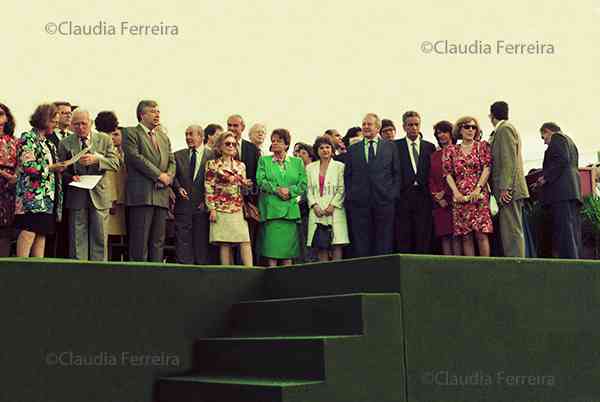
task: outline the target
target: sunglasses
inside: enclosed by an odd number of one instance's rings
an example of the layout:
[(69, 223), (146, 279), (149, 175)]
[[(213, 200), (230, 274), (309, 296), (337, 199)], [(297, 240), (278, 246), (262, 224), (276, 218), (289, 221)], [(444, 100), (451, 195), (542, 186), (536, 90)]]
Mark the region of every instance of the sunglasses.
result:
[(224, 146), (230, 146), (235, 147), (237, 144), (234, 142), (224, 142)]
[(471, 129), (476, 130), (479, 128), (475, 125), (470, 125), (466, 124), (468, 125), (462, 125), (462, 128), (467, 129), (465, 130)]

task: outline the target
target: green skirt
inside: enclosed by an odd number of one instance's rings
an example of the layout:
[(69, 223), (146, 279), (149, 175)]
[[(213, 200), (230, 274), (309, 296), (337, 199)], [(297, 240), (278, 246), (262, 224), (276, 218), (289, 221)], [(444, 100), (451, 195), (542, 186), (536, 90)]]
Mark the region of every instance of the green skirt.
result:
[(262, 223), (261, 250), (261, 255), (268, 258), (277, 259), (291, 259), (297, 257), (300, 252), (299, 247), (298, 226), (296, 221), (280, 219), (266, 221)]

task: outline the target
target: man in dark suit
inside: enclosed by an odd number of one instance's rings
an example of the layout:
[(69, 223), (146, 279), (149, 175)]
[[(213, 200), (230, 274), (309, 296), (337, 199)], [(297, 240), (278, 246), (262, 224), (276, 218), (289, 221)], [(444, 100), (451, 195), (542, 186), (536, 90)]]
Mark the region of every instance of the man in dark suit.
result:
[(398, 252), (405, 253), (426, 254), (431, 252), (432, 224), (432, 201), (428, 183), (431, 155), (435, 150), (435, 145), (422, 139), (420, 131), (421, 117), (416, 111), (409, 111), (403, 114), (403, 127), (406, 133), (406, 137), (395, 141), (400, 161), (401, 179), (400, 195), (396, 208), (396, 248)]
[(579, 259), (581, 254), (581, 226), (580, 209), (582, 201), (578, 163), (578, 149), (570, 137), (562, 133), (560, 127), (554, 123), (549, 122), (543, 124), (540, 129), (541, 135), (547, 147), (544, 155), (543, 166), (543, 175), (538, 181), (538, 185), (542, 185), (541, 200), (542, 204), (550, 207), (553, 223), (553, 253), (559, 258)]
[(400, 168), (397, 150), (393, 143), (377, 137), (382, 123), (376, 114), (370, 113), (365, 116), (362, 125), (364, 140), (351, 145), (345, 157), (345, 201), (348, 212), (352, 217), (350, 229), (352, 233), (354, 256), (358, 257), (389, 254), (394, 251), (394, 209), (400, 185)]
[[(245, 128), (245, 124), (243, 119), (240, 115), (236, 114), (230, 116), (227, 120), (227, 129), (234, 134), (238, 143), (238, 159), (244, 163), (246, 167), (246, 177), (252, 181), (253, 185), (244, 198), (256, 206), (258, 199), (258, 188), (256, 185), (256, 173), (258, 165), (258, 159), (261, 157), (259, 148), (251, 142), (241, 138)], [(259, 266), (259, 253), (257, 239), (259, 225), (249, 219), (248, 223), (250, 239), (252, 247), (254, 264)], [(241, 257), (237, 251), (235, 258), (237, 264), (243, 265), (241, 261)]]
[(216, 260), (210, 262), (209, 229), (208, 215), (204, 201), (205, 191), (204, 187), (205, 167), (207, 161), (214, 158), (213, 151), (209, 150), (203, 143), (204, 132), (200, 125), (191, 125), (186, 129), (185, 136), (188, 148), (175, 152), (176, 174), (173, 183), (173, 189), (176, 195), (175, 210), (176, 259), (178, 263), (204, 265), (211, 263), (216, 263)]
[(149, 261), (162, 262), (166, 226), (169, 204), (169, 187), (175, 174), (175, 163), (170, 141), (160, 125), (160, 113), (157, 102), (150, 100), (142, 100), (138, 105), (137, 110), (138, 126), (125, 128), (123, 146), (127, 171), (126, 203), (128, 207), (128, 235), (130, 261)]
[[(69, 258), (70, 254), (69, 235), (69, 213), (67, 205), (69, 204), (67, 191), (68, 184), (63, 174), (62, 185), (64, 191), (63, 198), (63, 209), (61, 221), (56, 223), (56, 230), (55, 234), (51, 235), (47, 241), (46, 248), (48, 257)], [(54, 144), (56, 150), (58, 150), (60, 141), (72, 134), (71, 128), (72, 112), (72, 107), (70, 103), (66, 101), (57, 101), (52, 104), (58, 109), (59, 117), (59, 122), (53, 133), (48, 136), (48, 140)]]
[(69, 233), (70, 257), (81, 260), (106, 261), (108, 256), (107, 243), (108, 235), (107, 228), (110, 208), (113, 200), (109, 188), (106, 172), (118, 170), (120, 163), (110, 135), (91, 131), (91, 120), (89, 112), (80, 108), (73, 113), (73, 125), (75, 133), (61, 140), (58, 150), (59, 161), (65, 161), (88, 147), (89, 151), (76, 162), (64, 171), (63, 176), (67, 184), (79, 181), (82, 176), (91, 175), (98, 175), (103, 176), (93, 189), (83, 189), (69, 185), (64, 188), (69, 218)]

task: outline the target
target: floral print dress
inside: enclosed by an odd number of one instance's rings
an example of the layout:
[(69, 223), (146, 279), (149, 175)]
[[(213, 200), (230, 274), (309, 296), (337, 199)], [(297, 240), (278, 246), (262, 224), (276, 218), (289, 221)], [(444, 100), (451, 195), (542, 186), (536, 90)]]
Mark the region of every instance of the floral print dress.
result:
[(62, 205), (62, 192), (60, 188), (60, 180), (56, 180), (55, 173), (50, 171), (49, 166), (54, 162), (52, 156), (56, 154), (54, 146), (50, 141), (46, 140), (42, 134), (35, 131), (23, 133), (17, 145), (17, 177), (15, 214), (34, 213), (46, 213), (51, 214), (56, 212), (59, 217)]
[[(469, 154), (465, 154), (459, 144), (446, 146), (443, 151), (442, 160), (443, 176), (452, 175), (460, 194), (467, 195), (474, 190), (485, 167), (491, 167), (492, 161), (490, 145), (485, 141), (475, 141)], [(486, 184), (481, 191), (482, 199), (464, 203), (453, 202), (453, 223), (454, 235), (462, 236), (475, 231), (483, 233), (493, 233), (493, 227), (489, 203), (490, 195)]]
[[(15, 187), (9, 183), (7, 179), (0, 175), (0, 227), (7, 227), (12, 225), (14, 221), (15, 209)], [(15, 174), (16, 164), (16, 158), (17, 140), (11, 135), (4, 135), (0, 136), (0, 169), (7, 171), (11, 174)]]

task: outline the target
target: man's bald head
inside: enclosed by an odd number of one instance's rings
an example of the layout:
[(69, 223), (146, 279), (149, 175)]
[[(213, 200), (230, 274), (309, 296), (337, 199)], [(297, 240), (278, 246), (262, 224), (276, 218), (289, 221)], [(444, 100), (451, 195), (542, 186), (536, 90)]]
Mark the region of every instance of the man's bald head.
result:
[(71, 124), (74, 132), (81, 138), (88, 138), (91, 130), (91, 117), (90, 112), (80, 107), (72, 113)]

